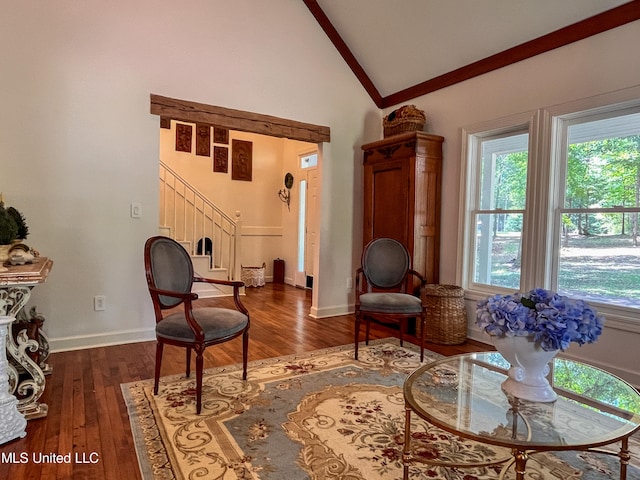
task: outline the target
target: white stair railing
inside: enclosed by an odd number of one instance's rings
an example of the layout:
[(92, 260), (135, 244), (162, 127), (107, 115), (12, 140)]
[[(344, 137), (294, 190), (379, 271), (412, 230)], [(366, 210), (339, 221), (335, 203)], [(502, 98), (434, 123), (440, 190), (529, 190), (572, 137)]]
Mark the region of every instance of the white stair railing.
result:
[[(240, 217), (240, 211), (236, 212), (234, 219), (225, 213), (179, 175), (164, 163), (160, 162), (160, 226), (169, 229), (173, 238), (177, 241), (187, 244), (189, 253), (193, 255), (205, 255), (205, 237), (212, 240), (212, 267), (227, 270), (229, 280), (236, 280), (240, 279), (240, 244), (242, 223)], [(201, 239), (201, 249), (198, 248), (198, 243)]]

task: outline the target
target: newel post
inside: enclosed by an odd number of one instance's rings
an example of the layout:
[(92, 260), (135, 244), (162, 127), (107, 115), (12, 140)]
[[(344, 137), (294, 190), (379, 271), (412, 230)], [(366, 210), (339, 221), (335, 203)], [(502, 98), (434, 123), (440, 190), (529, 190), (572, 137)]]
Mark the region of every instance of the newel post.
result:
[(235, 211), (235, 231), (234, 240), (233, 261), (233, 265), (232, 280), (241, 280), (241, 260), (242, 226), (242, 222), (241, 215), (240, 211)]

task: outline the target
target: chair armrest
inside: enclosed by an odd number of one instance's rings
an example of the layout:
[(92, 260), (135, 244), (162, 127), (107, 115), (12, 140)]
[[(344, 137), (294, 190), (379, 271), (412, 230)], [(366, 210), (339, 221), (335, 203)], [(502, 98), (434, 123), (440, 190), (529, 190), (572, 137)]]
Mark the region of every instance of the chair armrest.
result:
[(238, 310), (244, 314), (248, 316), (249, 312), (240, 300), (239, 289), (245, 286), (245, 283), (241, 281), (230, 281), (224, 280), (212, 279), (196, 276), (192, 279), (196, 282), (213, 284), (230, 286), (233, 287), (233, 296), (235, 305)]
[(193, 281), (195, 282), (215, 284), (231, 286), (235, 288), (239, 288), (245, 286), (244, 282), (240, 281), (231, 281), (215, 279), (206, 278), (197, 276), (194, 276)]
[(195, 300), (199, 297), (197, 294), (192, 292), (186, 293), (164, 290), (152, 287), (149, 287), (150, 292), (159, 295), (172, 297), (179, 298), (183, 300)]
[(419, 272), (414, 271), (416, 270), (409, 269), (409, 274), (414, 276), (415, 277), (419, 280), (420, 280), (420, 284), (419, 288), (421, 292), (424, 290), (427, 285), (427, 279)]
[(366, 292), (362, 290), (362, 287), (361, 283), (364, 275), (362, 266), (356, 269), (355, 278), (355, 298), (356, 306), (360, 304), (359, 296), (363, 293), (367, 293)]
[(420, 280), (420, 288), (421, 288), (427, 284), (426, 280), (423, 275), (416, 271), (412, 269), (409, 269), (408, 274), (410, 274), (416, 277)]

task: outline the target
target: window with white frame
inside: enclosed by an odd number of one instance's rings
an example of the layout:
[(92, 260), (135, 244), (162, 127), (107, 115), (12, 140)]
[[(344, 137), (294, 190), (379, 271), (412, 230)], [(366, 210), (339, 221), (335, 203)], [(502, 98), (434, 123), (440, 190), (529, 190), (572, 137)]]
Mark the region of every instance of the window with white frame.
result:
[(542, 287), (602, 304), (622, 308), (640, 309), (640, 100), (611, 106), (602, 105), (585, 110), (560, 114), (546, 110), (465, 129), (463, 137), (465, 171), (464, 200), (465, 208), (462, 283), (467, 290), (484, 294)]
[(557, 173), (555, 189), (557, 197), (554, 206), (556, 213), (553, 251), (557, 252), (552, 279), (561, 293), (602, 302), (640, 308), (640, 234), (638, 226), (638, 213), (640, 209), (640, 114), (637, 109), (622, 109), (603, 113), (575, 115), (555, 121), (556, 149), (551, 155), (555, 160), (552, 167)]
[(523, 218), (525, 211), (527, 168), (528, 162), (528, 131), (493, 135), (478, 139), (478, 145), (475, 169), (478, 173), (478, 181), (472, 221), (476, 228), (474, 237), (475, 243), (474, 247), (475, 257), (473, 264), (473, 282), (476, 283), (518, 289), (520, 285), (521, 249)]
[(316, 152), (309, 154), (300, 156), (300, 168), (304, 169), (308, 168), (317, 167), (317, 164), (318, 156), (317, 152)]

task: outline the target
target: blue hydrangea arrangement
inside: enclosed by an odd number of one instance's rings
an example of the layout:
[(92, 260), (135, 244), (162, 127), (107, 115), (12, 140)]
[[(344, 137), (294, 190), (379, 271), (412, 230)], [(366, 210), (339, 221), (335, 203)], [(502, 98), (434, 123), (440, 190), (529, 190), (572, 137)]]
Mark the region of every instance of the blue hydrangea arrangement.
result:
[(496, 295), (478, 302), (476, 313), (476, 324), (492, 336), (524, 336), (533, 335), (535, 340), (545, 351), (558, 350), (566, 350), (572, 341), (581, 345), (595, 342), (602, 333), (604, 318), (585, 301), (562, 296), (555, 292), (538, 288), (525, 293), (518, 292), (510, 295)]

